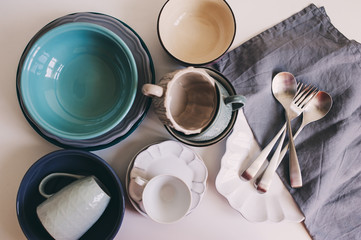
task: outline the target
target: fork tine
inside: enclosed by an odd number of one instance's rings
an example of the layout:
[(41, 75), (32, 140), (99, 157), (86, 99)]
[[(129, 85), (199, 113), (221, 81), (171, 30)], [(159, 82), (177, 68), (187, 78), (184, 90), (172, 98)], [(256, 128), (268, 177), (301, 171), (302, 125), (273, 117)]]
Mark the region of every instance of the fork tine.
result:
[(295, 102), (296, 106), (300, 107), (305, 106), (303, 105), (309, 101), (309, 99), (313, 96), (312, 92), (311, 94), (305, 95), (301, 100), (296, 103)]
[(312, 89), (314, 88), (310, 86), (306, 86), (295, 100), (296, 105), (297, 104), (304, 101), (305, 98), (309, 95), (310, 91), (314, 90)]
[(297, 86), (297, 90), (295, 95), (293, 99), (293, 101), (295, 101), (299, 99), (301, 92), (302, 94), (304, 84), (302, 83), (298, 83)]
[(300, 82), (298, 82), (297, 85), (297, 89), (294, 99), (298, 96), (303, 87), (304, 84)]
[(299, 104), (299, 107), (303, 109), (307, 106), (310, 101), (316, 96), (319, 91), (318, 89), (314, 89), (312, 93), (310, 94), (309, 95), (304, 101)]
[(298, 89), (295, 95), (294, 99), (297, 100), (299, 99), (306, 94), (307, 94), (307, 91), (312, 87), (309, 85), (305, 84), (301, 84), (302, 86), (302, 88)]
[(297, 105), (301, 104), (310, 94), (312, 94), (313, 91), (317, 90), (317, 88), (313, 86), (307, 85), (305, 85), (305, 87), (294, 99), (294, 103)]

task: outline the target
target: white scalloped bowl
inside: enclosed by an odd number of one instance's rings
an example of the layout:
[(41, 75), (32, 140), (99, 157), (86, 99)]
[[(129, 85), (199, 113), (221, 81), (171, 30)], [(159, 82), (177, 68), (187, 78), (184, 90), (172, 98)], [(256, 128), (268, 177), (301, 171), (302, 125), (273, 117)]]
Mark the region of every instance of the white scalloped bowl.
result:
[(277, 174), (274, 175), (273, 181), (267, 193), (263, 194), (258, 193), (254, 186), (254, 180), (248, 181), (244, 181), (240, 179), (240, 171), (246, 167), (250, 161), (256, 158), (261, 151), (246, 120), (243, 111), (239, 111), (237, 120), (234, 127), (233, 131), (227, 140), (226, 147), (226, 151), (222, 159), (221, 168), (216, 179), (216, 187), (218, 192), (226, 198), (231, 206), (250, 222), (280, 222), (284, 221), (295, 222), (300, 222), (304, 220), (304, 216), (298, 207), (291, 195), (281, 181)]

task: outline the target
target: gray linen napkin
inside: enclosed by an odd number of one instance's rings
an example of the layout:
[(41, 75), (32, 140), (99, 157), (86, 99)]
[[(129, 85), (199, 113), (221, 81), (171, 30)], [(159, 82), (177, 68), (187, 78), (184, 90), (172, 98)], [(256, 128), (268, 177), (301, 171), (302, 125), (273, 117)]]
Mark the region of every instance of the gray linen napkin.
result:
[(283, 108), (272, 96), (271, 87), (272, 76), (277, 72), (286, 71), (293, 73), (298, 81), (315, 85), (321, 90), (328, 92), (332, 97), (334, 102), (332, 108), (326, 117), (305, 127), (295, 142), (303, 177), (304, 186), (299, 189), (290, 189), (288, 171), (288, 154), (277, 172), (305, 215), (305, 224), (314, 239), (336, 240), (343, 239), (361, 239), (361, 61), (360, 44), (345, 37), (332, 25), (324, 9), (311, 4), (303, 10), (251, 39), (228, 53), (218, 61), (211, 66), (224, 74), (232, 83), (238, 93), (246, 96), (248, 101), (244, 109), (245, 115), (257, 141), (262, 148), (272, 139), (285, 122)]

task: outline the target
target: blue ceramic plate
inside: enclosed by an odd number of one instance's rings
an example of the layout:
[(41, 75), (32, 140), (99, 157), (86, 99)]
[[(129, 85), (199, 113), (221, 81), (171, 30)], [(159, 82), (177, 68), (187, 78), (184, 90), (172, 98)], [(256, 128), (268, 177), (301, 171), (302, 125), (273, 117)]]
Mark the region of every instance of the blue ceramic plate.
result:
[(130, 109), (135, 98), (137, 87), (137, 70), (135, 61), (128, 47), (120, 37), (108, 29), (96, 24), (90, 23), (78, 22), (61, 25), (47, 32), (38, 39), (29, 51), (21, 71), (20, 82), (20, 93), (25, 107), (33, 120), (42, 128), (56, 136), (73, 140), (94, 138), (111, 130), (124, 118)]
[[(85, 233), (81, 239), (113, 239), (118, 232), (123, 220), (125, 208), (124, 192), (120, 181), (117, 175), (107, 162), (101, 158), (91, 153), (80, 150), (59, 150), (46, 155), (41, 158), (31, 166), (24, 176), (19, 187), (16, 202), (17, 217), (20, 225), (26, 237), (33, 240), (37, 239), (42, 240), (53, 239), (47, 232), (42, 225), (36, 214), (36, 207), (46, 199), (38, 192), (38, 185), (43, 178), (53, 172), (62, 172), (83, 175), (95, 175), (105, 186), (109, 190), (111, 197), (109, 204), (103, 214), (95, 224)], [(49, 192), (55, 192), (70, 182), (58, 181), (50, 186)]]
[(50, 142), (64, 148), (75, 148), (92, 151), (106, 148), (115, 144), (126, 138), (137, 128), (144, 118), (151, 104), (151, 99), (144, 96), (141, 92), (141, 88), (144, 83), (155, 83), (155, 77), (153, 63), (149, 52), (146, 45), (134, 30), (133, 30), (123, 22), (113, 17), (98, 13), (84, 12), (66, 15), (51, 22), (42, 28), (30, 41), (24, 51), (19, 63), (17, 75), (17, 92), (19, 93), (21, 71), (24, 61), (35, 41), (48, 31), (56, 27), (67, 23), (76, 22), (84, 22), (97, 24), (106, 28), (112, 31), (116, 34), (125, 42), (132, 53), (137, 65), (138, 73), (138, 84), (137, 93), (132, 107), (125, 117), (116, 127), (100, 136), (91, 139), (75, 140), (57, 137), (39, 126), (31, 117), (24, 107), (23, 101), (20, 95), (18, 94), (19, 103), (24, 114), (30, 125), (43, 137)]
[[(208, 135), (201, 136), (201, 137), (196, 134), (190, 135), (186, 135), (170, 127), (166, 126), (165, 127), (170, 134), (175, 138), (180, 141), (188, 145), (199, 147), (208, 146), (216, 143), (220, 141), (229, 134), (233, 127), (237, 118), (238, 111), (233, 111), (228, 118), (229, 119), (228, 124), (226, 124), (221, 128), (220, 128), (219, 132), (216, 136), (212, 135), (206, 136)], [(210, 68), (201, 67), (206, 70), (206, 72), (218, 82), (227, 91), (229, 95), (235, 95), (236, 93), (233, 87), (226, 77), (217, 71)]]

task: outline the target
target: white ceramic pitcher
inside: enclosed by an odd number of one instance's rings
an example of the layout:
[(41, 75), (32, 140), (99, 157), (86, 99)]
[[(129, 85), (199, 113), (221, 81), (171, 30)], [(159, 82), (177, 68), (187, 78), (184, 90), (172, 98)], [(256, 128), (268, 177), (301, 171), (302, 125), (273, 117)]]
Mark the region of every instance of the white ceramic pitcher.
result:
[[(110, 200), (110, 196), (102, 183), (94, 176), (85, 176), (63, 173), (52, 173), (44, 178), (39, 185), (39, 192), (47, 199), (37, 207), (37, 214), (42, 224), (51, 236), (58, 240), (63, 239), (78, 239), (98, 220), (105, 210)], [(53, 194), (49, 194), (45, 192), (45, 187), (48, 182), (57, 177), (69, 177), (76, 178), (77, 180), (66, 186), (59, 191)]]

